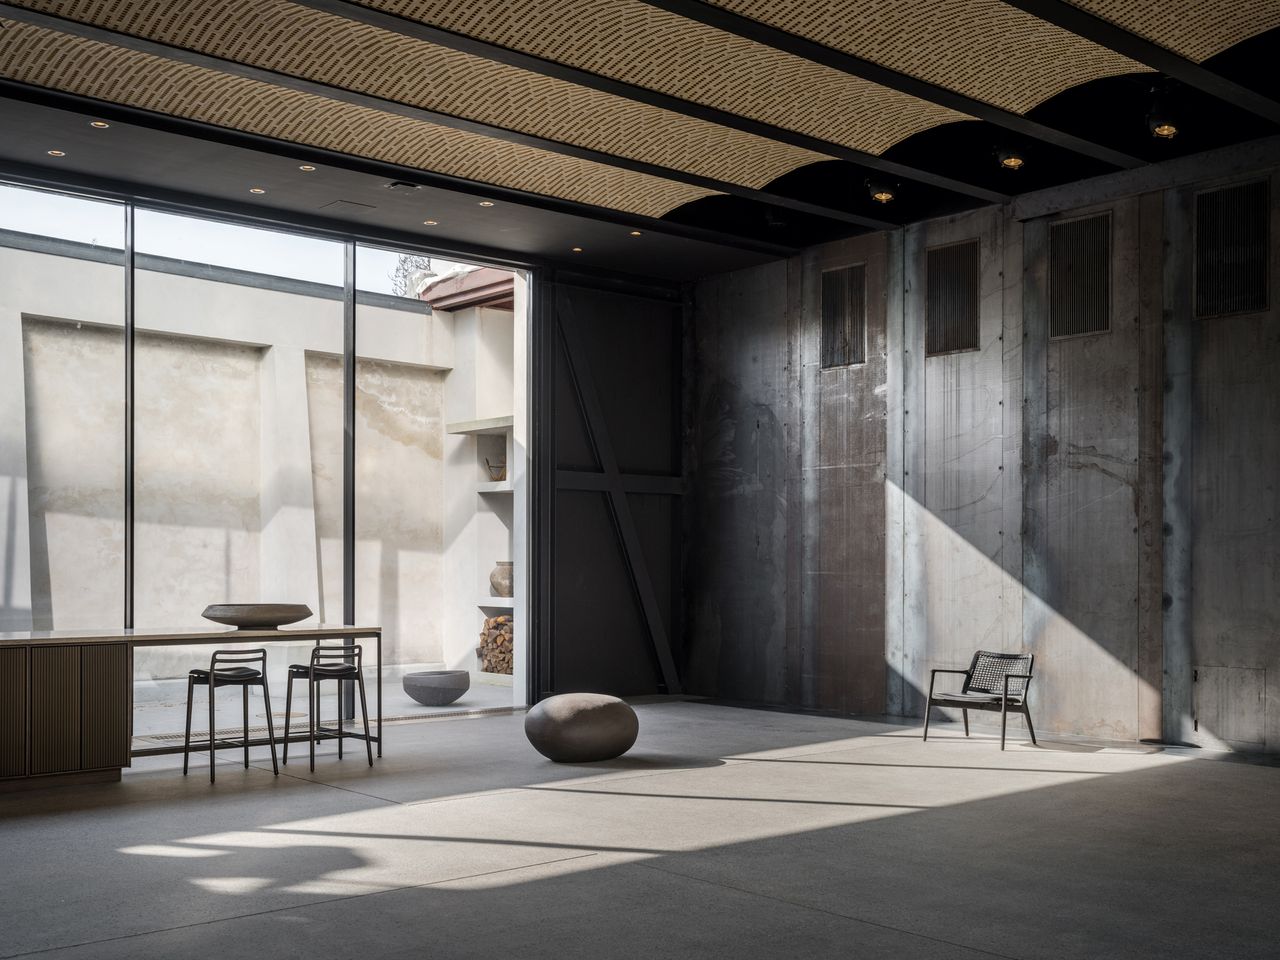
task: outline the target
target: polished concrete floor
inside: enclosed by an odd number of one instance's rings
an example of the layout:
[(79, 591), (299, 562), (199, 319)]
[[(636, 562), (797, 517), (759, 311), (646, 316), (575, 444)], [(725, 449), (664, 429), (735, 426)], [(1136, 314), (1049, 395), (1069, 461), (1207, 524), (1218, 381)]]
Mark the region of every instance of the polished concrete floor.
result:
[(247, 771), (227, 752), (211, 787), (202, 763), (185, 779), (172, 758), (154, 758), (127, 772), (122, 783), (0, 797), (0, 955), (58, 958), (361, 958), (859, 958), (1276, 958), (1280, 946), (1280, 769), (1190, 753), (1071, 742), (1015, 743), (1003, 754), (988, 733), (967, 740), (950, 724), (922, 744), (916, 727), (748, 710), (690, 702), (640, 704), (641, 736), (633, 752), (618, 761), (588, 766), (552, 765), (528, 748), (518, 714), (406, 723), (389, 727), (385, 758), (371, 770), (355, 748), (341, 762), (327, 745), (312, 776), (297, 762), (277, 779), (259, 757)]

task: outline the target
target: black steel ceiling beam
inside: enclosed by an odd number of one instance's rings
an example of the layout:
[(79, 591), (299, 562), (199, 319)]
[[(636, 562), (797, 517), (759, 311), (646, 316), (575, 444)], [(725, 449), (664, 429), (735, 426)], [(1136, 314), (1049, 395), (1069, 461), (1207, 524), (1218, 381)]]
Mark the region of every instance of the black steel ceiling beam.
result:
[(1186, 85), (1255, 114), (1274, 123), (1280, 124), (1280, 103), (1224, 77), (1166, 48), (1063, 0), (1002, 0), (1006, 4), (1154, 69)]
[(873, 230), (895, 229), (898, 224), (678, 169), (616, 155), (419, 107), (312, 80), (89, 24), (0, 3), (0, 15), (47, 29), (210, 70), (412, 120), (425, 122), (506, 142), (684, 184), (814, 216), (838, 221)]
[(368, 7), (350, 0), (289, 0), (296, 5), (328, 13), (394, 33), (527, 71), (774, 141), (791, 145), (828, 157), (853, 163), (891, 175), (996, 204), (1009, 199), (1009, 194), (915, 167), (819, 138), (608, 77)]
[(0, 96), (102, 119), (281, 157), (393, 181), (398, 180), (475, 197), (504, 201), (553, 212), (781, 258), (798, 252), (795, 247), (587, 204), (362, 157), (137, 108), (0, 78)]
[(641, 0), (649, 5), (737, 36), (941, 106), (946, 107), (1040, 141), (1123, 168), (1134, 168), (1144, 165), (1144, 161), (1114, 149), (1039, 123), (1024, 116), (891, 69), (884, 66), (698, 0)]

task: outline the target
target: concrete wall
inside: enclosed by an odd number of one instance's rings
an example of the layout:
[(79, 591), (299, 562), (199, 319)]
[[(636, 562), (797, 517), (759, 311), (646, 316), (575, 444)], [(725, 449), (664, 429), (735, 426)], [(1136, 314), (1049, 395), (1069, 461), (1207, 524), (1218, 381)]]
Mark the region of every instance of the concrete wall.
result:
[[(136, 622), (138, 626), (198, 626), (204, 604), (221, 601), (286, 600), (308, 602), (320, 620), (341, 621), (342, 310), (340, 300), (313, 284), (236, 281), (231, 272), (171, 264), (137, 272), (135, 435)], [(123, 267), (93, 257), (0, 245), (0, 475), (3, 479), (3, 625), (9, 629), (116, 626), (122, 618), (124, 520)], [(453, 362), (451, 325), (425, 311), (359, 303), (357, 571), (358, 617), (385, 625), (389, 663), (438, 662), (443, 659), (442, 619), (443, 383)], [(136, 664), (141, 675), (163, 677), (186, 672), (193, 653), (167, 647), (140, 651)]]
[[(1280, 750), (1280, 514), (1275, 478), (1280, 470), (1280, 347), (1276, 311), (1205, 321), (1190, 317), (1191, 204), (1195, 191), (1217, 181), (1203, 161), (1061, 191), (809, 251), (791, 260), (700, 282), (694, 295), (693, 541), (690, 547), (688, 677), (693, 691), (720, 697), (852, 712), (921, 715), (932, 667), (965, 667), (975, 648), (1035, 653), (1034, 717), (1045, 731), (1124, 739), (1159, 738), (1254, 749)], [(1055, 220), (1104, 212), (1112, 217), (1111, 330), (1060, 340), (1049, 337), (1047, 275), (1049, 228)], [(977, 350), (926, 358), (925, 264), (928, 248), (970, 239), (980, 241), (980, 343)], [(818, 308), (814, 293), (822, 268), (852, 262), (868, 263), (868, 363), (831, 372), (817, 369)], [(1256, 177), (1265, 163), (1235, 163), (1232, 177)]]

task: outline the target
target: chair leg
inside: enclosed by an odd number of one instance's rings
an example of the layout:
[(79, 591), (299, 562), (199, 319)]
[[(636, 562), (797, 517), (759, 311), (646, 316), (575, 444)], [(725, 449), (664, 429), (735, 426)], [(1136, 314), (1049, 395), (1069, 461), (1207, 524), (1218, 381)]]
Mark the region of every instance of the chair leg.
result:
[(215, 755), (216, 742), (215, 733), (215, 680), (211, 673), (209, 680), (209, 732), (210, 782), (215, 782), (215, 768), (216, 764)]
[(364, 681), (362, 674), (358, 674), (357, 678), (364, 728), (364, 735), (366, 746), (369, 766), (373, 767), (373, 758), (367, 707), (366, 693)]
[(338, 742), (338, 756), (340, 760), (344, 757), (344, 736), (345, 732), (344, 719), (342, 716), (343, 708), (343, 698), (344, 680), (339, 678), (336, 682), (337, 690), (337, 720)]
[(279, 765), (277, 759), (276, 742), (269, 689), (264, 668), (264, 674), (262, 680), (262, 688), (265, 706), (269, 741), (273, 765), (274, 775), (279, 776)]
[(249, 701), (248, 684), (243, 684), (242, 689), (243, 721), (243, 764), (245, 769), (249, 769)]
[(1034, 745), (1038, 745), (1029, 711), (1029, 708), (1024, 707), (1023, 714), (1025, 718), (1028, 730)]
[(317, 684), (308, 679), (309, 705), (309, 746), (310, 770), (313, 774), (315, 770), (315, 758), (317, 715), (319, 707), (319, 697), (317, 693)]
[(927, 742), (930, 719), (930, 709), (931, 703), (927, 702), (924, 717), (925, 721), (923, 735), (923, 740)]
[(286, 706), (284, 726), (284, 738), (282, 750), (282, 763), (287, 765), (290, 733), (290, 719), (292, 700), (293, 677), (290, 674), (287, 678), (286, 691)]
[(968, 713), (967, 709), (962, 709), (965, 736), (968, 737), (970, 734)]
[(189, 762), (193, 705), (194, 679), (189, 676), (188, 683), (186, 713), (186, 722), (184, 742), (184, 760), (183, 773), (185, 777), (188, 773)]
[(1001, 711), (1001, 750), (1005, 750), (1007, 717), (1007, 704), (1002, 700)]

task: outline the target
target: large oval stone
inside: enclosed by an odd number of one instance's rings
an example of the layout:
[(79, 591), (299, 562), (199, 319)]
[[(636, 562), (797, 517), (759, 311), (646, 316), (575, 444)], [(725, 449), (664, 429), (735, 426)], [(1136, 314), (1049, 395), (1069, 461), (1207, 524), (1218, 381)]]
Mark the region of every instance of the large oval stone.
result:
[(526, 713), (525, 732), (533, 747), (552, 761), (563, 763), (582, 763), (612, 759), (626, 752), (634, 744), (638, 734), (638, 718), (630, 706), (616, 697), (591, 693), (574, 693), (554, 696), (541, 701)]

